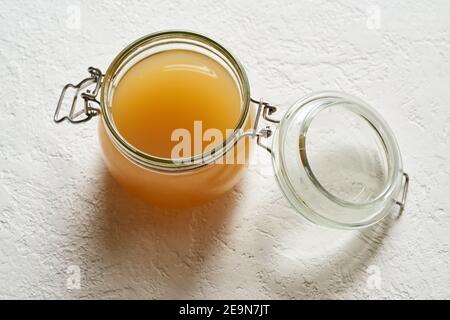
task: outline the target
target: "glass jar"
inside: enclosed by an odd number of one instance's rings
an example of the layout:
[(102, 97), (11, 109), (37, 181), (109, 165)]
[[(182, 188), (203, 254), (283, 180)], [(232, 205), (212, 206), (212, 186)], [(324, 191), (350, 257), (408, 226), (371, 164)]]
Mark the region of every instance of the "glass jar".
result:
[[(235, 57), (218, 43), (202, 35), (184, 31), (165, 31), (145, 36), (126, 47), (113, 61), (104, 75), (99, 69), (89, 67), (90, 76), (76, 85), (68, 84), (63, 88), (54, 117), (55, 122), (66, 120), (73, 123), (85, 122), (99, 115), (99, 137), (106, 165), (116, 180), (127, 190), (152, 204), (163, 206), (190, 206), (197, 205), (217, 197), (228, 191), (238, 182), (248, 163), (250, 147), (252, 139), (270, 153), (276, 178), (283, 193), (297, 211), (310, 221), (323, 225), (340, 228), (355, 228), (367, 226), (377, 222), (391, 212), (392, 206), (397, 204), (403, 212), (409, 179), (403, 171), (400, 152), (393, 134), (388, 126), (376, 112), (364, 102), (354, 97), (339, 92), (324, 92), (311, 94), (295, 103), (280, 120), (272, 118), (277, 108), (266, 102), (252, 99), (245, 70)], [(213, 59), (226, 69), (236, 83), (240, 95), (241, 113), (237, 124), (232, 133), (217, 147), (202, 154), (182, 159), (163, 158), (142, 152), (126, 141), (115, 126), (111, 109), (115, 89), (127, 70), (143, 59), (160, 52), (179, 49), (190, 50)], [(70, 89), (74, 89), (70, 110), (67, 116), (60, 117), (60, 111), (66, 100)], [(83, 107), (77, 111), (79, 97), (83, 102)]]

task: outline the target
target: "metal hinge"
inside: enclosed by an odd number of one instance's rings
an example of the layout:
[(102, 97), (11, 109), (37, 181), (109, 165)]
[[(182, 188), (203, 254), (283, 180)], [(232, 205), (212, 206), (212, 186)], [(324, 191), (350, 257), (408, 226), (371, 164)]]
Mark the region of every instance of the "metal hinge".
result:
[(257, 144), (265, 149), (271, 153), (272, 153), (272, 149), (262, 142), (262, 138), (269, 138), (273, 134), (273, 130), (270, 126), (266, 126), (262, 129), (258, 130), (259, 121), (261, 117), (265, 120), (272, 123), (278, 124), (280, 121), (271, 117), (278, 109), (274, 106), (262, 100), (258, 101), (254, 99), (251, 99), (252, 102), (258, 105), (258, 107), (252, 135), (254, 138), (256, 135)]
[[(90, 76), (76, 85), (71, 84), (67, 84), (63, 89), (60, 96), (54, 116), (54, 121), (57, 123), (67, 120), (72, 123), (80, 123), (85, 122), (100, 114), (100, 103), (96, 98), (100, 90), (103, 77), (102, 73), (98, 68), (90, 67), (88, 69)], [(60, 110), (67, 92), (66, 91), (71, 88), (75, 89), (75, 91), (70, 110), (68, 115), (59, 117)], [(79, 95), (84, 101), (84, 107), (80, 110), (76, 110), (78, 98)], [(94, 85), (96, 86), (92, 89), (86, 89)]]

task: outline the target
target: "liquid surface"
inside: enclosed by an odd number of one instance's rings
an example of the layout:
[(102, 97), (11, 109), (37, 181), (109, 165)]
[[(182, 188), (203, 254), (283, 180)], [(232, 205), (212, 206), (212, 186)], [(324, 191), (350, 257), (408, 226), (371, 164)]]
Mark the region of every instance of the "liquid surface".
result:
[(212, 128), (219, 129), (225, 139), (227, 129), (234, 129), (238, 123), (241, 111), (241, 103), (239, 90), (234, 80), (225, 68), (211, 58), (196, 52), (185, 50), (172, 50), (156, 54), (146, 58), (129, 69), (118, 84), (113, 97), (112, 108), (113, 119), (120, 134), (132, 145), (141, 151), (158, 157), (171, 158), (172, 150), (180, 141), (171, 141), (172, 132), (179, 128), (186, 128), (191, 134), (192, 155), (200, 153), (207, 147), (221, 143), (224, 139), (216, 139), (212, 141), (201, 142), (200, 150), (194, 150), (194, 121), (201, 120), (202, 132)]

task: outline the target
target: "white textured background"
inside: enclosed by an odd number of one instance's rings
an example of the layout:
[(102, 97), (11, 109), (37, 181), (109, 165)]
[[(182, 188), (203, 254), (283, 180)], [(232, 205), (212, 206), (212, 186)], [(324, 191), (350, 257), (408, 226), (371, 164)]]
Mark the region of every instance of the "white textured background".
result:
[[(450, 298), (450, 144), (450, 1), (301, 1), (279, 2), (255, 1), (77, 1), (26, 1), (0, 0), (0, 73), (1, 77), (0, 120), (0, 298), (425, 298)], [(203, 207), (183, 212), (150, 208), (128, 197), (104, 170), (96, 134), (96, 121), (77, 126), (52, 123), (52, 115), (63, 83), (78, 81), (87, 74), (87, 67), (93, 65), (105, 70), (118, 51), (136, 38), (155, 31), (175, 28), (188, 29), (210, 35), (237, 55), (246, 67), (252, 86), (253, 95), (287, 107), (303, 95), (315, 90), (334, 89), (357, 95), (372, 104), (392, 126), (400, 145), (411, 183), (407, 209), (400, 219), (393, 218), (364, 231), (336, 231), (313, 226), (303, 221), (290, 207), (280, 192), (270, 171), (253, 166), (240, 185), (224, 198)], [(80, 267), (80, 289), (73, 289), (67, 282), (74, 269), (72, 265)]]

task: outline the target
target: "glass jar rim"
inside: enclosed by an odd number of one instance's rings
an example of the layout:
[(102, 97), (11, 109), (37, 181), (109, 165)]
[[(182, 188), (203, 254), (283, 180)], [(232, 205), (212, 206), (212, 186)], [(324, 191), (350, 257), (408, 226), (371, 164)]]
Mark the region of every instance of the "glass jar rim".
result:
[[(403, 173), (401, 156), (395, 136), (387, 124), (376, 111), (363, 101), (353, 96), (335, 91), (323, 91), (312, 93), (300, 99), (285, 113), (274, 136), (272, 148), (274, 152), (272, 162), (276, 178), (282, 192), (297, 211), (308, 220), (314, 223), (342, 229), (354, 229), (368, 226), (379, 221), (389, 213), (389, 208), (395, 203), (394, 199), (400, 194), (401, 190)], [(354, 114), (362, 117), (372, 125), (372, 130), (378, 133), (385, 147), (384, 151), (389, 162), (388, 177), (380, 193), (373, 199), (364, 203), (354, 203), (342, 200), (329, 192), (320, 182), (314, 174), (309, 163), (302, 158), (297, 162), (296, 157), (287, 157), (287, 141), (290, 141), (288, 146), (297, 145), (300, 137), (292, 133), (291, 124), (299, 125), (299, 135), (306, 135), (308, 128), (308, 124), (322, 106), (314, 102), (324, 99), (334, 99), (351, 103), (355, 105)], [(335, 212), (339, 210), (365, 213), (353, 221), (347, 221), (331, 218), (322, 214), (322, 210), (326, 212)], [(321, 211), (315, 207), (319, 202)]]
[[(131, 160), (144, 167), (162, 171), (177, 172), (197, 169), (205, 166), (213, 162), (227, 153), (237, 142), (241, 134), (241, 130), (245, 124), (249, 112), (251, 99), (249, 82), (244, 68), (237, 58), (220, 44), (208, 37), (198, 33), (189, 31), (173, 30), (167, 30), (154, 33), (141, 37), (124, 48), (113, 60), (109, 66), (103, 78), (101, 89), (101, 95), (100, 102), (102, 117), (108, 132), (114, 143), (121, 153)], [(118, 131), (113, 122), (111, 113), (107, 110), (108, 106), (108, 97), (115, 73), (122, 67), (128, 63), (127, 59), (133, 56), (140, 49), (144, 47), (143, 51), (146, 50), (145, 46), (158, 45), (158, 41), (184, 41), (188, 44), (208, 50), (213, 54), (220, 55), (233, 69), (237, 78), (237, 84), (242, 93), (241, 112), (240, 116), (232, 134), (221, 144), (211, 150), (198, 155), (186, 158), (175, 159), (159, 157), (143, 152), (131, 145)]]

